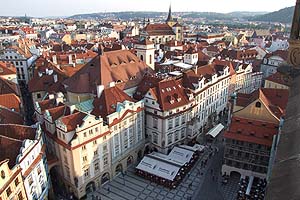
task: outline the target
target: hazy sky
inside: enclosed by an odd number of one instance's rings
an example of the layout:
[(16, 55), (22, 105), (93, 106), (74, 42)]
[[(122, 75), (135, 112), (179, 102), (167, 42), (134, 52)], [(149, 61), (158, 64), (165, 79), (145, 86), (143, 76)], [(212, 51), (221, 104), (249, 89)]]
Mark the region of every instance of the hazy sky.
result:
[(97, 12), (124, 11), (167, 11), (171, 1), (173, 11), (198, 11), (219, 12), (244, 11), (274, 11), (286, 7), (295, 5), (296, 0), (221, 0), (0, 0), (1, 10), (0, 15), (18, 16), (23, 16), (25, 13), (29, 16), (68, 16), (76, 14)]

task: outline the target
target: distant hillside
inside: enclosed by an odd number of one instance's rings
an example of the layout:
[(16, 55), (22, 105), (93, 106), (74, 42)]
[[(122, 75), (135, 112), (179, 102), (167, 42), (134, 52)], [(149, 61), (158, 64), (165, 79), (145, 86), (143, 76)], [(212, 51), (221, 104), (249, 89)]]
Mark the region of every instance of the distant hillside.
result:
[(119, 18), (125, 20), (133, 19), (140, 18), (138, 19), (147, 18), (156, 18), (166, 14), (167, 13), (161, 12), (135, 12), (130, 11), (126, 12), (116, 12), (100, 13), (82, 14), (74, 15), (68, 18), (75, 19), (92, 19), (90, 18), (99, 19), (103, 19), (109, 17)]
[[(91, 19), (89, 18), (102, 19), (108, 17), (113, 17), (119, 19), (117, 18), (124, 20), (135, 19), (140, 18), (138, 19), (147, 18), (157, 18), (163, 16), (167, 16), (167, 12), (133, 12), (130, 11), (126, 12), (118, 12), (102, 13), (80, 14), (72, 16), (68, 18), (75, 19)], [(179, 16), (184, 19), (185, 18), (202, 18), (212, 20), (230, 20), (236, 18), (246, 18), (258, 15), (265, 14), (265, 12), (248, 12), (240, 11), (238, 12), (225, 13), (207, 12), (179, 12), (181, 13), (174, 12), (174, 16)]]
[(292, 21), (294, 11), (294, 7), (289, 7), (282, 9), (278, 11), (273, 12), (266, 14), (253, 17), (250, 17), (249, 20), (253, 21), (257, 21), (274, 22), (287, 23), (291, 23)]

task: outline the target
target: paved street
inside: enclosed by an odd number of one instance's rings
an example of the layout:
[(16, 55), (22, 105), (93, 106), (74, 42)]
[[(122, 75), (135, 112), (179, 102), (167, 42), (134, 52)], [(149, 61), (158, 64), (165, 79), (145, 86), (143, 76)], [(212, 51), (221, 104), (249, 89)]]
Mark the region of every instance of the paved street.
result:
[[(193, 198), (191, 199), (198, 199), (198, 191), (204, 183), (204, 176), (209, 172), (209, 166), (211, 166), (215, 157), (220, 157), (218, 156), (213, 157), (208, 160), (209, 154), (212, 150), (206, 150), (192, 169), (179, 186), (175, 189), (171, 190), (162, 186), (158, 185), (140, 177), (134, 174), (134, 168), (132, 168), (128, 171), (124, 177), (121, 175), (117, 177), (112, 181), (108, 183), (104, 186), (91, 194), (88, 194), (88, 199), (93, 199), (92, 196), (101, 196), (101, 200), (130, 200), (137, 199), (148, 200), (161, 199), (168, 200), (172, 199), (176, 200)], [(207, 165), (205, 168), (201, 169), (201, 161), (207, 159), (208, 159)]]
[(207, 173), (205, 174), (204, 181), (205, 182), (195, 196), (195, 200), (224, 200), (223, 195), (220, 190), (220, 188), (221, 174), (220, 174), (222, 163), (223, 153), (223, 149), (224, 149), (221, 145), (217, 145), (219, 150), (219, 152), (214, 156), (212, 160), (209, 164)]

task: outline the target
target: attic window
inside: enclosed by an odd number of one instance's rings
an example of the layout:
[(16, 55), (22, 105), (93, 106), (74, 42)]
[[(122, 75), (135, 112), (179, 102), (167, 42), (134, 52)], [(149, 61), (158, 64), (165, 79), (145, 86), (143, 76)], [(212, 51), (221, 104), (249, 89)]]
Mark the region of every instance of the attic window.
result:
[(255, 107), (257, 108), (261, 108), (261, 103), (260, 102), (256, 102)]
[(129, 78), (129, 80), (133, 80), (136, 79), (136, 76), (133, 76)]
[(2, 169), (1, 174), (1, 178), (4, 179), (5, 177), (5, 173)]

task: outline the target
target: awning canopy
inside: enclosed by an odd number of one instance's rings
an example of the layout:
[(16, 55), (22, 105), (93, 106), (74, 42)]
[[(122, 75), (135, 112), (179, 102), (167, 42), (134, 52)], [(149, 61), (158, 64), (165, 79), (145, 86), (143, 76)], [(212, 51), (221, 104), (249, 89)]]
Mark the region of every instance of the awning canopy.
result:
[(194, 146), (183, 145), (179, 145), (180, 148), (182, 148), (193, 151), (193, 152), (200, 151), (204, 150), (205, 148), (205, 146), (199, 144), (195, 144)]
[(254, 179), (253, 175), (252, 177), (251, 175), (249, 182), (248, 187), (247, 185), (246, 195), (249, 195), (251, 191), (252, 186)]
[(194, 153), (194, 151), (187, 149), (179, 147), (174, 147), (171, 152), (167, 155), (157, 152), (153, 152), (147, 156), (150, 156), (148, 157), (159, 159), (162, 161), (169, 162), (167, 163), (173, 164), (180, 167), (184, 166), (187, 163), (189, 163)]
[(180, 169), (181, 168), (166, 162), (160, 161), (156, 159), (152, 158), (148, 156), (144, 156), (144, 157), (142, 160), (136, 168), (138, 169), (146, 172), (163, 178), (168, 180), (173, 181), (178, 173), (178, 172)]
[(221, 123), (219, 124), (210, 130), (207, 134), (207, 135), (211, 135), (214, 139), (223, 129), (224, 127)]

